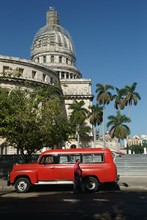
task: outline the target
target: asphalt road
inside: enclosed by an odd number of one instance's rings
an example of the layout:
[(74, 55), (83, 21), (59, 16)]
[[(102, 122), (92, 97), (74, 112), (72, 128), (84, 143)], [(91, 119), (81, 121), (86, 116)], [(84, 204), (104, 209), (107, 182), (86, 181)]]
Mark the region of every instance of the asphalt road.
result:
[[(0, 203), (0, 214), (1, 218), (8, 219), (19, 218), (23, 219), (32, 218), (37, 220), (39, 219), (41, 220), (45, 218), (47, 219), (70, 220), (80, 219), (105, 220), (147, 220), (147, 185), (146, 178), (141, 177), (138, 179), (137, 177), (131, 178), (126, 177), (121, 179), (120, 187), (115, 190), (110, 189), (106, 188), (102, 188), (99, 192), (93, 193), (85, 193), (73, 194), (72, 187), (63, 186), (43, 187), (38, 187), (28, 193), (16, 193), (13, 187), (10, 188), (5, 186), (6, 185), (1, 186)], [(0, 181), (0, 184), (5, 183), (5, 181)]]
[(1, 194), (0, 199), (0, 214), (1, 218), (8, 219), (15, 219), (19, 218), (23, 219), (32, 218), (37, 220), (46, 218), (49, 219), (73, 220), (78, 219), (86, 219), (113, 220), (136, 220), (140, 219), (143, 220), (147, 220), (147, 191), (139, 191), (141, 190), (133, 191), (124, 190), (116, 191), (102, 191), (95, 193), (73, 194), (70, 189), (65, 191), (63, 189), (59, 189), (53, 191), (41, 190), (24, 194), (19, 194), (14, 191)]

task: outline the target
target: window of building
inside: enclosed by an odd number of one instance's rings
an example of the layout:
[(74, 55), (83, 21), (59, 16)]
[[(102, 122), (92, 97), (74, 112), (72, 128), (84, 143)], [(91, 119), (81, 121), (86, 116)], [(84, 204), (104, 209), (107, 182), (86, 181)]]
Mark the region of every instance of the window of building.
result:
[(54, 56), (52, 54), (51, 59), (51, 63), (54, 63)]
[(64, 72), (62, 72), (61, 75), (61, 79), (64, 79)]
[(7, 72), (9, 70), (9, 66), (3, 66), (3, 72)]
[(46, 56), (43, 56), (43, 63), (46, 63)]
[(20, 68), (18, 69), (19, 73), (23, 73), (24, 69), (22, 68)]
[(59, 63), (62, 63), (62, 56), (59, 56)]
[(58, 78), (60, 76), (60, 72), (58, 70), (57, 72)]
[(32, 78), (35, 79), (36, 77), (36, 71), (32, 71)]
[(43, 81), (45, 81), (46, 77), (46, 75), (44, 74), (41, 76), (43, 77)]
[(53, 84), (53, 78), (51, 76), (50, 81), (50, 83)]

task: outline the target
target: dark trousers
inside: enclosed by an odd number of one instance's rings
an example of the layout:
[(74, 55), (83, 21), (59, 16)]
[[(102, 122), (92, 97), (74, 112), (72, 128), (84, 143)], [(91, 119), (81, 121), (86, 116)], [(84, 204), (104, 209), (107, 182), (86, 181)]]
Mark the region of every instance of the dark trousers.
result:
[(77, 193), (80, 189), (80, 191), (84, 192), (84, 188), (83, 183), (81, 176), (75, 175), (74, 178), (74, 193)]

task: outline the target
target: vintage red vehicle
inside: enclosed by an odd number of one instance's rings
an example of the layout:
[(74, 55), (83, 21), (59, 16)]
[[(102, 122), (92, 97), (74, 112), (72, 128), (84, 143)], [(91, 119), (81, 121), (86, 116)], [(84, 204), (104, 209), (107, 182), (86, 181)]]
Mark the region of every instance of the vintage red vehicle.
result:
[(73, 169), (76, 159), (80, 159), (81, 163), (79, 164), (83, 171), (83, 180), (86, 191), (96, 191), (99, 189), (99, 185), (103, 183), (113, 183), (115, 184), (118, 180), (117, 170), (115, 162), (113, 160), (113, 156), (111, 151), (107, 148), (79, 148), (75, 149), (59, 149), (49, 150), (41, 153), (36, 163), (24, 164), (20, 164), (14, 165), (12, 170), (9, 175), (8, 185), (14, 185), (17, 192), (25, 193), (25, 192), (29, 191), (30, 187), (34, 185), (40, 185), (45, 184), (43, 185), (58, 184), (73, 184), (73, 174), (74, 170)]

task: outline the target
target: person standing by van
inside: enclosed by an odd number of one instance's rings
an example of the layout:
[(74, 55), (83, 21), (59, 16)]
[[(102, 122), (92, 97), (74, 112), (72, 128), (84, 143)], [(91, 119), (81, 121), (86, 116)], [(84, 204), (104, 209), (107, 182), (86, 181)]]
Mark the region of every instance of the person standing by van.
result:
[(84, 193), (84, 189), (82, 181), (82, 170), (79, 164), (80, 164), (80, 160), (78, 159), (77, 159), (75, 164), (74, 167), (74, 193), (78, 193), (79, 191), (79, 189), (83, 191)]

